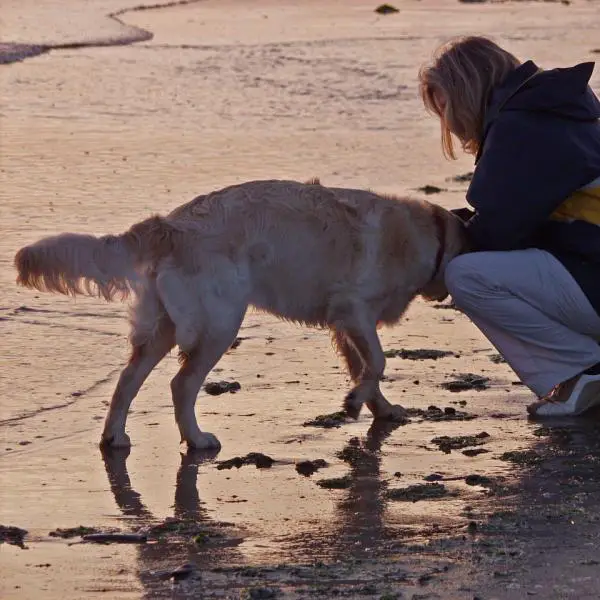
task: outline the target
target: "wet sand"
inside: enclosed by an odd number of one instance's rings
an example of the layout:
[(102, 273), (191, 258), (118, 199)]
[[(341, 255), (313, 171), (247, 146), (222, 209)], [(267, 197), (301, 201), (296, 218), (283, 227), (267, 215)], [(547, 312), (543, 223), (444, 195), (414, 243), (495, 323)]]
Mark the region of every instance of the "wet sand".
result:
[[(550, 67), (595, 59), (599, 2), (462, 4), (457, 2), (399, 2), (400, 13), (380, 17), (365, 2), (252, 2), (210, 0), (133, 12), (125, 1), (70, 3), (67, 20), (63, 1), (9, 0), (3, 4), (0, 54), (13, 63), (1, 65), (0, 162), (3, 234), (0, 240), (0, 349), (3, 367), (0, 377), (0, 524), (26, 529), (24, 545), (0, 544), (2, 598), (276, 597), (473, 598), (599, 598), (596, 551), (598, 533), (598, 418), (542, 429), (524, 418), (529, 394), (476, 329), (457, 311), (416, 301), (400, 326), (381, 332), (385, 349), (446, 350), (452, 354), (433, 360), (389, 357), (384, 390), (390, 400), (418, 410), (438, 406), (399, 428), (373, 428), (367, 414), (330, 430), (303, 424), (338, 409), (349, 384), (324, 332), (302, 329), (261, 314), (249, 314), (240, 333), (243, 341), (218, 364), (208, 381), (238, 381), (242, 388), (234, 394), (200, 395), (197, 410), (201, 426), (217, 435), (224, 446), (218, 457), (181, 453), (169, 397), (169, 381), (178, 368), (175, 355), (166, 358), (149, 379), (134, 404), (128, 427), (134, 445), (130, 453), (101, 454), (97, 447), (106, 406), (128, 353), (126, 307), (85, 298), (75, 300), (16, 289), (11, 260), (17, 248), (44, 235), (65, 231), (115, 233), (153, 212), (164, 212), (200, 193), (249, 178), (321, 178), (325, 184), (368, 187), (385, 192), (422, 195), (416, 188), (433, 184), (443, 191), (427, 197), (447, 207), (462, 206), (466, 183), (451, 179), (472, 170), (468, 157), (451, 163), (440, 158), (437, 124), (422, 111), (415, 88), (416, 71), (436, 44), (452, 34), (476, 32), (494, 35), (517, 53)], [(102, 545), (48, 535), (52, 530), (83, 525), (102, 531), (147, 532), (146, 543)], [(271, 468), (218, 469), (218, 462), (257, 451), (276, 459)], [(490, 379), (485, 389), (451, 392), (442, 386), (465, 372)], [(425, 493), (442, 496), (405, 502), (395, 490), (428, 484)], [(294, 463), (319, 458), (329, 463), (308, 478), (296, 472)], [(197, 570), (176, 584), (161, 572), (191, 562)], [(470, 439), (442, 441), (442, 447), (469, 444), (446, 453), (433, 440), (442, 436), (474, 436)], [(317, 485), (341, 477), (340, 490)], [(591, 83), (599, 89), (599, 70)], [(488, 450), (472, 457), (462, 452)]]

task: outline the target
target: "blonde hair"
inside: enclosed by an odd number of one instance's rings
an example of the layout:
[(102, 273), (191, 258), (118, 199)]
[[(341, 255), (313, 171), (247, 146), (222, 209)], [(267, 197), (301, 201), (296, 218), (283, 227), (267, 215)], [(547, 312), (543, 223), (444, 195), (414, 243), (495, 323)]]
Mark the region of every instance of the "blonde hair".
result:
[(483, 124), (486, 106), (493, 88), (502, 82), (511, 71), (521, 64), (517, 58), (487, 38), (474, 36), (453, 39), (439, 47), (434, 54), (432, 63), (421, 68), (419, 72), (419, 84), (420, 94), (426, 109), (441, 119), (441, 139), (443, 154), (450, 159), (456, 159), (452, 135), (457, 137), (465, 153), (476, 154), (479, 149), (483, 133)]

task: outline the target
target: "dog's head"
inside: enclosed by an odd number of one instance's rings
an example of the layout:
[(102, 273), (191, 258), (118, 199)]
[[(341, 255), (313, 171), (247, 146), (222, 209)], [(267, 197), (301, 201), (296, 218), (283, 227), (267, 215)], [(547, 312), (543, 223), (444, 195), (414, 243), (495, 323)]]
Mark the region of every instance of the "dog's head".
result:
[(447, 265), (453, 258), (470, 250), (467, 236), (464, 221), (454, 214), (434, 204), (432, 216), (435, 222), (437, 239), (439, 244), (436, 259), (435, 269), (430, 280), (422, 287), (419, 293), (425, 300), (441, 302), (447, 298), (449, 294), (445, 284), (445, 269)]

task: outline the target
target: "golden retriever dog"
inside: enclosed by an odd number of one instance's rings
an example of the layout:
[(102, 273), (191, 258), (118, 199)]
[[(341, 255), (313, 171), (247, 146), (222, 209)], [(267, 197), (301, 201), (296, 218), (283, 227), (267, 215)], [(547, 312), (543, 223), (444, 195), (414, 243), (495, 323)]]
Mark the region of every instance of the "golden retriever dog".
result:
[(181, 367), (171, 383), (175, 417), (182, 439), (191, 447), (201, 449), (221, 447), (215, 435), (199, 430), (194, 405), (205, 378), (233, 343), (249, 305), (296, 323), (329, 328), (335, 345), (344, 358), (354, 386), (345, 398), (345, 410), (356, 419), (364, 402), (376, 418), (405, 420), (406, 410), (390, 404), (381, 393), (379, 383), (384, 373), (385, 361), (376, 326), (396, 323), (417, 294), (435, 301), (447, 297), (443, 276), (445, 267), (452, 258), (466, 250), (463, 224), (457, 216), (427, 201), (382, 196), (370, 191), (324, 187), (317, 179), (306, 183), (273, 180), (247, 182), (198, 197), (165, 216), (154, 216), (132, 226), (125, 234), (98, 237), (68, 233), (42, 239), (16, 253), (17, 284), (42, 291), (96, 295), (108, 300), (134, 296), (131, 314), (131, 359), (120, 375), (105, 421), (101, 444), (115, 447), (131, 445), (125, 430), (128, 408), (151, 371), (175, 345), (179, 346)]

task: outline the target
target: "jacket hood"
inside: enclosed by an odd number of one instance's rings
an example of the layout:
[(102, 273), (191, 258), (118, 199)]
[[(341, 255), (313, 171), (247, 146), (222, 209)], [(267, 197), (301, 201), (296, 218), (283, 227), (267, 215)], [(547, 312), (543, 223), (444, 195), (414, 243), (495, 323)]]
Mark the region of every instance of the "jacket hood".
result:
[(580, 121), (600, 119), (600, 102), (588, 84), (590, 78), (594, 69), (595, 63), (591, 62), (582, 63), (572, 67), (543, 71), (532, 61), (527, 61), (515, 69), (493, 92), (488, 105), (484, 125), (485, 132), (502, 111), (549, 112), (561, 117)]

